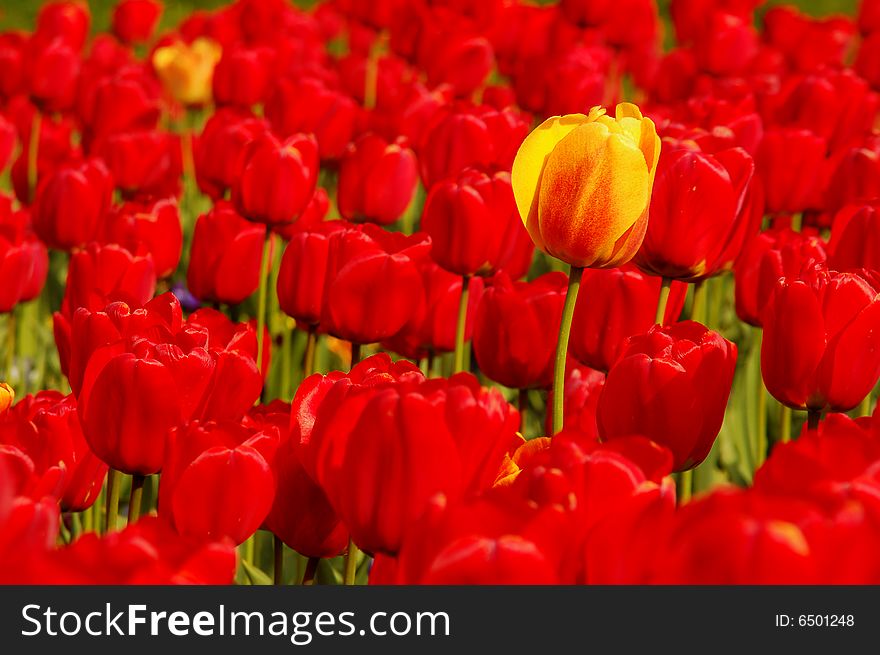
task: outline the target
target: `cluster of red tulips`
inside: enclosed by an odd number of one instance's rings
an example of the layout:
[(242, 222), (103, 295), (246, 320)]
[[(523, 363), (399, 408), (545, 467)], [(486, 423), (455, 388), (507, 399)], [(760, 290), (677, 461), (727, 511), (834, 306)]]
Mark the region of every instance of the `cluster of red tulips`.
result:
[[(790, 7), (760, 8), (761, 0), (674, 0), (662, 20), (655, 0), (567, 0), (542, 6), (522, 0), (326, 0), (306, 12), (282, 0), (239, 0), (217, 11), (194, 13), (170, 31), (156, 34), (163, 8), (159, 0), (120, 0), (109, 33), (94, 34), (85, 2), (64, 0), (43, 5), (33, 32), (0, 33), (0, 316), (0, 561), (1, 583), (261, 583), (484, 584), (527, 583), (880, 583), (880, 413), (870, 416), (880, 371), (880, 0), (864, 0), (857, 17), (811, 18)], [(664, 29), (675, 35), (674, 48), (661, 48)]]

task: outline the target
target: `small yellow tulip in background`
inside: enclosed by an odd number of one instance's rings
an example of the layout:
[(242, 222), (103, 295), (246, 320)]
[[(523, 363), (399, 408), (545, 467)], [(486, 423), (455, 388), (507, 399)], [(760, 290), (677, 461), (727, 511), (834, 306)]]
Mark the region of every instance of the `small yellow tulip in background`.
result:
[(153, 66), (160, 81), (169, 94), (184, 105), (191, 106), (208, 104), (212, 98), (212, 84), (214, 68), (221, 58), (222, 50), (221, 46), (210, 38), (199, 37), (190, 44), (180, 41), (156, 49), (153, 55)]

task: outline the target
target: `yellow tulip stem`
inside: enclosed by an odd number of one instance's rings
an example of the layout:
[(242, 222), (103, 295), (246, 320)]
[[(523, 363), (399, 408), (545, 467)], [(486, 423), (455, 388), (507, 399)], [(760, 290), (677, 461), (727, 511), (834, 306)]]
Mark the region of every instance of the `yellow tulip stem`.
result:
[(564, 389), (567, 353), (572, 321), (583, 271), (582, 267), (571, 266), (569, 280), (558, 337), (554, 373), (552, 427), (553, 434), (561, 432), (564, 422)]
[(455, 339), (454, 356), (454, 373), (458, 373), (464, 371), (464, 359), (465, 339), (469, 293), (469, 288), (470, 276), (463, 276), (458, 315)]
[(671, 278), (666, 277), (662, 277), (661, 285), (655, 317), (655, 324), (662, 326), (664, 323), (666, 310), (671, 288)]
[(357, 568), (357, 557), (359, 552), (358, 548), (351, 539), (344, 558), (344, 569), (343, 584), (349, 586), (355, 584), (355, 580)]
[(791, 425), (792, 415), (792, 408), (783, 405), (780, 414), (780, 440), (784, 443), (791, 441), (791, 435), (792, 429)]
[(130, 525), (136, 522), (140, 517), (144, 485), (146, 477), (135, 473), (132, 477), (128, 514), (128, 524)]
[(257, 325), (257, 368), (263, 374), (263, 364), (264, 334), (266, 322), (267, 294), (270, 260), (269, 254), (272, 240), (272, 232), (267, 228), (260, 268), (260, 276), (258, 292)]
[(120, 492), (121, 474), (118, 470), (111, 468), (108, 473), (107, 486), (105, 528), (104, 533), (107, 534), (117, 529), (118, 508)]

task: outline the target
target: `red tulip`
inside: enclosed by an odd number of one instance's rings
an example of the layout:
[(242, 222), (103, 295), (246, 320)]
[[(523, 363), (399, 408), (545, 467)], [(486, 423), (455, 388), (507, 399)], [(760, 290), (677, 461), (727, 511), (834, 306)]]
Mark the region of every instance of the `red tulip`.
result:
[(70, 109), (74, 103), (80, 69), (80, 60), (77, 52), (61, 38), (46, 41), (32, 40), (26, 50), (27, 54), (25, 62), (26, 75), (32, 100), (44, 112), (58, 112)]
[(268, 48), (255, 48), (235, 47), (230, 49), (224, 49), (222, 57), (215, 67), (212, 81), (214, 100), (220, 105), (230, 105), (247, 108), (262, 103), (268, 92), (274, 53)]
[(696, 61), (701, 70), (714, 75), (736, 75), (745, 71), (759, 50), (758, 36), (753, 26), (753, 21), (750, 16), (744, 17), (716, 10), (709, 14), (706, 21), (695, 35), (693, 50)]
[(475, 378), (463, 373), (448, 380), (436, 379), (419, 384), (416, 380), (401, 384), (390, 382), (369, 387), (353, 387), (343, 379), (332, 387), (320, 402), (308, 440), (308, 449), (317, 449), (316, 478), (358, 545), (371, 552), (395, 553), (399, 548), (405, 527), (420, 516), (432, 496), (442, 492), (453, 498), (473, 495), (491, 486), (500, 471), (504, 456), (515, 442), (519, 416), (498, 391), (481, 389)]
[(285, 78), (274, 82), (265, 105), (265, 114), (275, 132), (285, 137), (299, 133), (311, 133), (315, 135), (322, 160), (334, 160), (342, 156), (354, 133), (358, 108), (351, 98), (327, 86), (316, 78), (305, 77), (297, 80)]
[(100, 159), (90, 159), (78, 164), (74, 164), (60, 168), (42, 180), (37, 190), (34, 211), (34, 228), (43, 241), (50, 247), (66, 251), (83, 246), (96, 239), (101, 230), (103, 221), (111, 203), (113, 188), (113, 182), (108, 170)]
[(644, 435), (673, 452), (675, 471), (693, 468), (705, 458), (720, 430), (731, 389), (736, 362), (737, 347), (718, 334), (693, 321), (685, 321), (665, 327), (653, 326), (646, 334), (632, 337), (607, 375), (597, 410), (600, 436), (605, 440), (632, 435)]
[[(256, 324), (256, 320), (252, 319), (246, 323), (234, 322), (221, 312), (209, 307), (203, 307), (190, 314), (186, 322), (187, 325), (207, 330), (208, 336), (208, 349), (217, 352), (228, 350), (236, 350), (248, 356), (257, 362), (258, 346)], [(263, 373), (264, 380), (268, 373), (271, 363), (271, 338), (267, 327), (264, 327), (264, 342), (260, 369)]]
[(828, 162), (828, 180), (824, 198), (827, 210), (836, 211), (847, 204), (868, 202), (880, 196), (880, 139), (876, 136), (865, 140), (863, 144), (841, 150), (833, 155)]
[(43, 42), (59, 39), (68, 45), (76, 52), (81, 51), (85, 43), (89, 33), (91, 19), (88, 4), (79, 0), (61, 0), (47, 3), (41, 7), (37, 17), (37, 24), (34, 36), (34, 41)]
[(258, 529), (270, 511), (275, 493), (275, 481), (269, 463), (273, 460), (280, 438), (279, 430), (273, 426), (262, 430), (249, 429), (238, 423), (193, 422), (168, 432), (159, 501), (160, 517), (166, 517), (180, 534), (207, 540), (229, 539), (236, 544), (241, 544)]
[(498, 270), (506, 270), (514, 280), (526, 274), (534, 249), (517, 211), (508, 173), (496, 173), (491, 177), (475, 169), (467, 168), (457, 178), (443, 181), (432, 187), (426, 200), (421, 227), (432, 237), (432, 258), (446, 269), (460, 275), (489, 275)]
[(247, 221), (236, 212), (230, 203), (223, 201), (216, 204), (212, 210), (198, 218), (194, 230), (187, 273), (187, 287), (200, 300), (221, 302), (234, 305), (242, 302), (257, 290), (266, 231), (265, 226)]
[(233, 187), (241, 171), (249, 144), (268, 129), (267, 122), (250, 114), (229, 108), (220, 108), (208, 120), (201, 135), (195, 144), (194, 153), (197, 180), (201, 190), (212, 197), (215, 201), (223, 198), (228, 190)]
[(855, 69), (857, 73), (871, 83), (876, 90), (880, 85), (880, 65), (877, 64), (878, 54), (880, 54), (880, 30), (867, 36), (860, 44), (855, 64)]
[(156, 80), (142, 65), (112, 62), (108, 71), (100, 70), (94, 74), (95, 81), (81, 81), (78, 103), (79, 114), (87, 127), (83, 140), (88, 146), (112, 134), (124, 132), (154, 130), (157, 126), (161, 112), (160, 96), (161, 90)]
[[(599, 399), (605, 380), (605, 376), (602, 372), (583, 366), (574, 365), (571, 361), (567, 367), (565, 383), (564, 421), (563, 428), (566, 433), (582, 435), (584, 440), (599, 443), (598, 425), (596, 413)], [(552, 413), (548, 411), (545, 422), (545, 434), (552, 434)], [(552, 406), (553, 390), (548, 393), (548, 406)]]
[(847, 411), (856, 407), (875, 385), (880, 375), (880, 303), (876, 282), (855, 272), (843, 273), (828, 270), (824, 264), (816, 264), (796, 277), (780, 278), (764, 311), (763, 319), (764, 331), (761, 357), (763, 378), (768, 391), (783, 404), (796, 409)]
[(152, 298), (156, 287), (155, 265), (150, 254), (140, 250), (134, 254), (117, 245), (101, 245), (92, 242), (85, 249), (74, 252), (71, 257), (61, 312), (69, 317), (79, 306), (94, 310), (102, 308), (113, 301), (121, 301), (136, 307), (142, 306)]
[(162, 3), (155, 0), (121, 0), (114, 9), (112, 17), (112, 30), (119, 40), (128, 44), (146, 42), (150, 40), (161, 15), (163, 8)]
[(246, 424), (256, 430), (268, 425), (276, 426), (281, 435), (281, 441), (274, 457), (270, 462), (276, 483), (275, 499), (271, 510), (265, 521), (265, 527), (290, 547), (306, 557), (333, 557), (339, 555), (347, 545), (348, 535), (322, 490), (305, 472), (300, 459), (300, 445), (289, 438), (290, 426), (290, 405), (276, 400), (270, 405), (257, 407), (246, 417)]
[(806, 130), (776, 128), (767, 131), (762, 142), (756, 158), (756, 170), (762, 181), (766, 196), (767, 210), (772, 213), (786, 212), (797, 213), (817, 206), (821, 197), (822, 189), (820, 173), (824, 164), (826, 145), (825, 140)]
[(496, 275), (484, 293), (475, 319), (473, 345), (475, 358), (481, 371), (494, 381), (511, 388), (547, 388), (552, 380), (555, 350), (568, 279), (563, 273), (547, 273), (531, 282), (513, 282), (503, 273)]
[(0, 280), (4, 281), (0, 289), (0, 313), (12, 311), (18, 303), (34, 299), (40, 294), (47, 276), (48, 266), (48, 255), (45, 247), (37, 237), (31, 233), (27, 212), (13, 212), (10, 198), (0, 196)]
[(233, 187), (233, 200), (239, 213), (250, 220), (271, 225), (293, 222), (305, 209), (314, 192), (317, 180), (318, 167), (317, 144), (314, 137), (299, 134), (289, 137), (283, 143), (268, 133), (263, 133), (253, 142), (245, 156), (240, 174)]
[(857, 21), (860, 32), (864, 35), (868, 35), (880, 31), (880, 4), (875, 0), (864, 0), (859, 4), (858, 19)]
[[(80, 158), (78, 150), (72, 146), (71, 141), (74, 125), (71, 119), (62, 117), (54, 120), (44, 116), (40, 121), (36, 165), (36, 175), (37, 187), (42, 179), (63, 164)], [(32, 164), (28, 156), (28, 149), (22, 147), (11, 169), (13, 187), (17, 198), (25, 205), (30, 204), (33, 199), (30, 192), (30, 168)], [(33, 125), (33, 115), (37, 110), (27, 102), (21, 116), (16, 119), (21, 144), (30, 144)]]
[(324, 224), (330, 209), (330, 198), (325, 188), (317, 187), (311, 199), (303, 212), (295, 223), (285, 224), (272, 226), (272, 232), (279, 235), (286, 241), (292, 240), (296, 234), (316, 228)]
[(66, 397), (56, 391), (40, 391), (34, 396), (29, 395), (24, 398), (0, 419), (0, 441), (8, 445), (16, 446), (26, 453), (33, 463), (35, 474), (42, 475), (54, 467), (62, 466), (64, 472), (60, 502), (63, 510), (70, 511), (81, 511), (91, 506), (99, 495), (108, 467), (92, 453), (84, 439), (76, 409), (76, 401), (72, 395)]
[(737, 315), (751, 325), (761, 327), (764, 310), (779, 279), (783, 277), (796, 277), (801, 271), (815, 263), (824, 262), (826, 258), (825, 245), (819, 236), (805, 232), (795, 232), (789, 228), (779, 228), (765, 231), (756, 235), (748, 242), (735, 266), (735, 299)]
[(760, 214), (752, 215), (746, 202), (747, 191), (755, 168), (751, 158), (742, 148), (726, 150), (711, 155), (687, 148), (663, 149), (650, 205), (650, 219), (645, 238), (635, 258), (636, 264), (648, 273), (675, 279), (694, 280), (715, 275), (738, 255), (746, 236), (759, 228)]
[(837, 212), (834, 219), (829, 247), (829, 268), (842, 271), (859, 268), (865, 268), (880, 271), (880, 201), (873, 204), (853, 205), (844, 208)]
[(127, 199), (139, 196), (178, 196), (182, 166), (179, 140), (174, 135), (154, 130), (140, 130), (109, 135), (94, 144), (92, 150), (104, 159), (118, 188)]
[(341, 160), (338, 187), (338, 199), (339, 211), (343, 218), (357, 222), (368, 221), (383, 225), (391, 224), (401, 217), (411, 202), (418, 182), (417, 162), (414, 154), (401, 138), (391, 144), (375, 134), (366, 134), (350, 145)]
[[(602, 371), (608, 371), (617, 359), (628, 338), (645, 332), (653, 325), (660, 293), (660, 281), (658, 277), (645, 275), (633, 266), (613, 269), (590, 269), (585, 272), (581, 283), (582, 301), (576, 304), (569, 349), (572, 356), (587, 366)], [(687, 286), (677, 281), (672, 283), (664, 317), (664, 324), (675, 322), (683, 310)]]
[(183, 238), (179, 208), (175, 200), (162, 199), (148, 202), (128, 202), (113, 208), (104, 223), (103, 240), (108, 243), (116, 243), (135, 253), (142, 245), (151, 254), (158, 278), (168, 277), (176, 270), (181, 256)]

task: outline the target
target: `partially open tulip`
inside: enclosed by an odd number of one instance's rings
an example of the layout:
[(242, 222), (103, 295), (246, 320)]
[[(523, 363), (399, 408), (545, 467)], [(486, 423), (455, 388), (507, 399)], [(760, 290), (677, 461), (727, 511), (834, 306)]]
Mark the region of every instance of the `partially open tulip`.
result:
[(121, 245), (130, 251), (135, 252), (142, 246), (151, 254), (156, 270), (156, 278), (166, 278), (176, 270), (181, 256), (183, 240), (180, 212), (176, 201), (169, 199), (160, 199), (147, 202), (127, 202), (112, 209), (108, 214), (104, 222), (102, 238), (105, 243), (115, 243)]
[(512, 183), (519, 212), (535, 244), (543, 251), (576, 267), (616, 267), (630, 260), (639, 248), (647, 228), (651, 192), (660, 151), (660, 141), (653, 122), (643, 116), (635, 105), (623, 103), (617, 106), (615, 118), (608, 116), (602, 108), (593, 108), (588, 115), (576, 114), (550, 118), (530, 134), (520, 147), (513, 165)]
[(209, 103), (212, 97), (212, 82), (214, 69), (222, 54), (222, 48), (218, 43), (206, 37), (199, 37), (190, 44), (180, 41), (159, 47), (153, 52), (152, 63), (158, 77), (171, 96), (184, 105), (197, 106)]
[(855, 408), (873, 388), (880, 377), (880, 296), (876, 279), (853, 272), (838, 273), (830, 270), (823, 264), (816, 264), (797, 276), (779, 279), (763, 314), (764, 332), (761, 355), (763, 378), (768, 391), (780, 402), (794, 409), (847, 411)]
[(633, 435), (644, 435), (673, 452), (675, 470), (689, 469), (702, 462), (710, 450), (720, 430), (731, 389), (737, 356), (737, 346), (697, 322), (685, 321), (665, 327), (654, 326), (645, 334), (631, 338), (617, 361), (608, 372), (598, 407), (599, 432), (603, 440)]
[(552, 382), (555, 349), (567, 284), (567, 277), (561, 272), (550, 272), (530, 282), (512, 281), (506, 274), (500, 273), (492, 279), (477, 310), (473, 339), (474, 356), (481, 371), (492, 380), (511, 388), (547, 388)]

